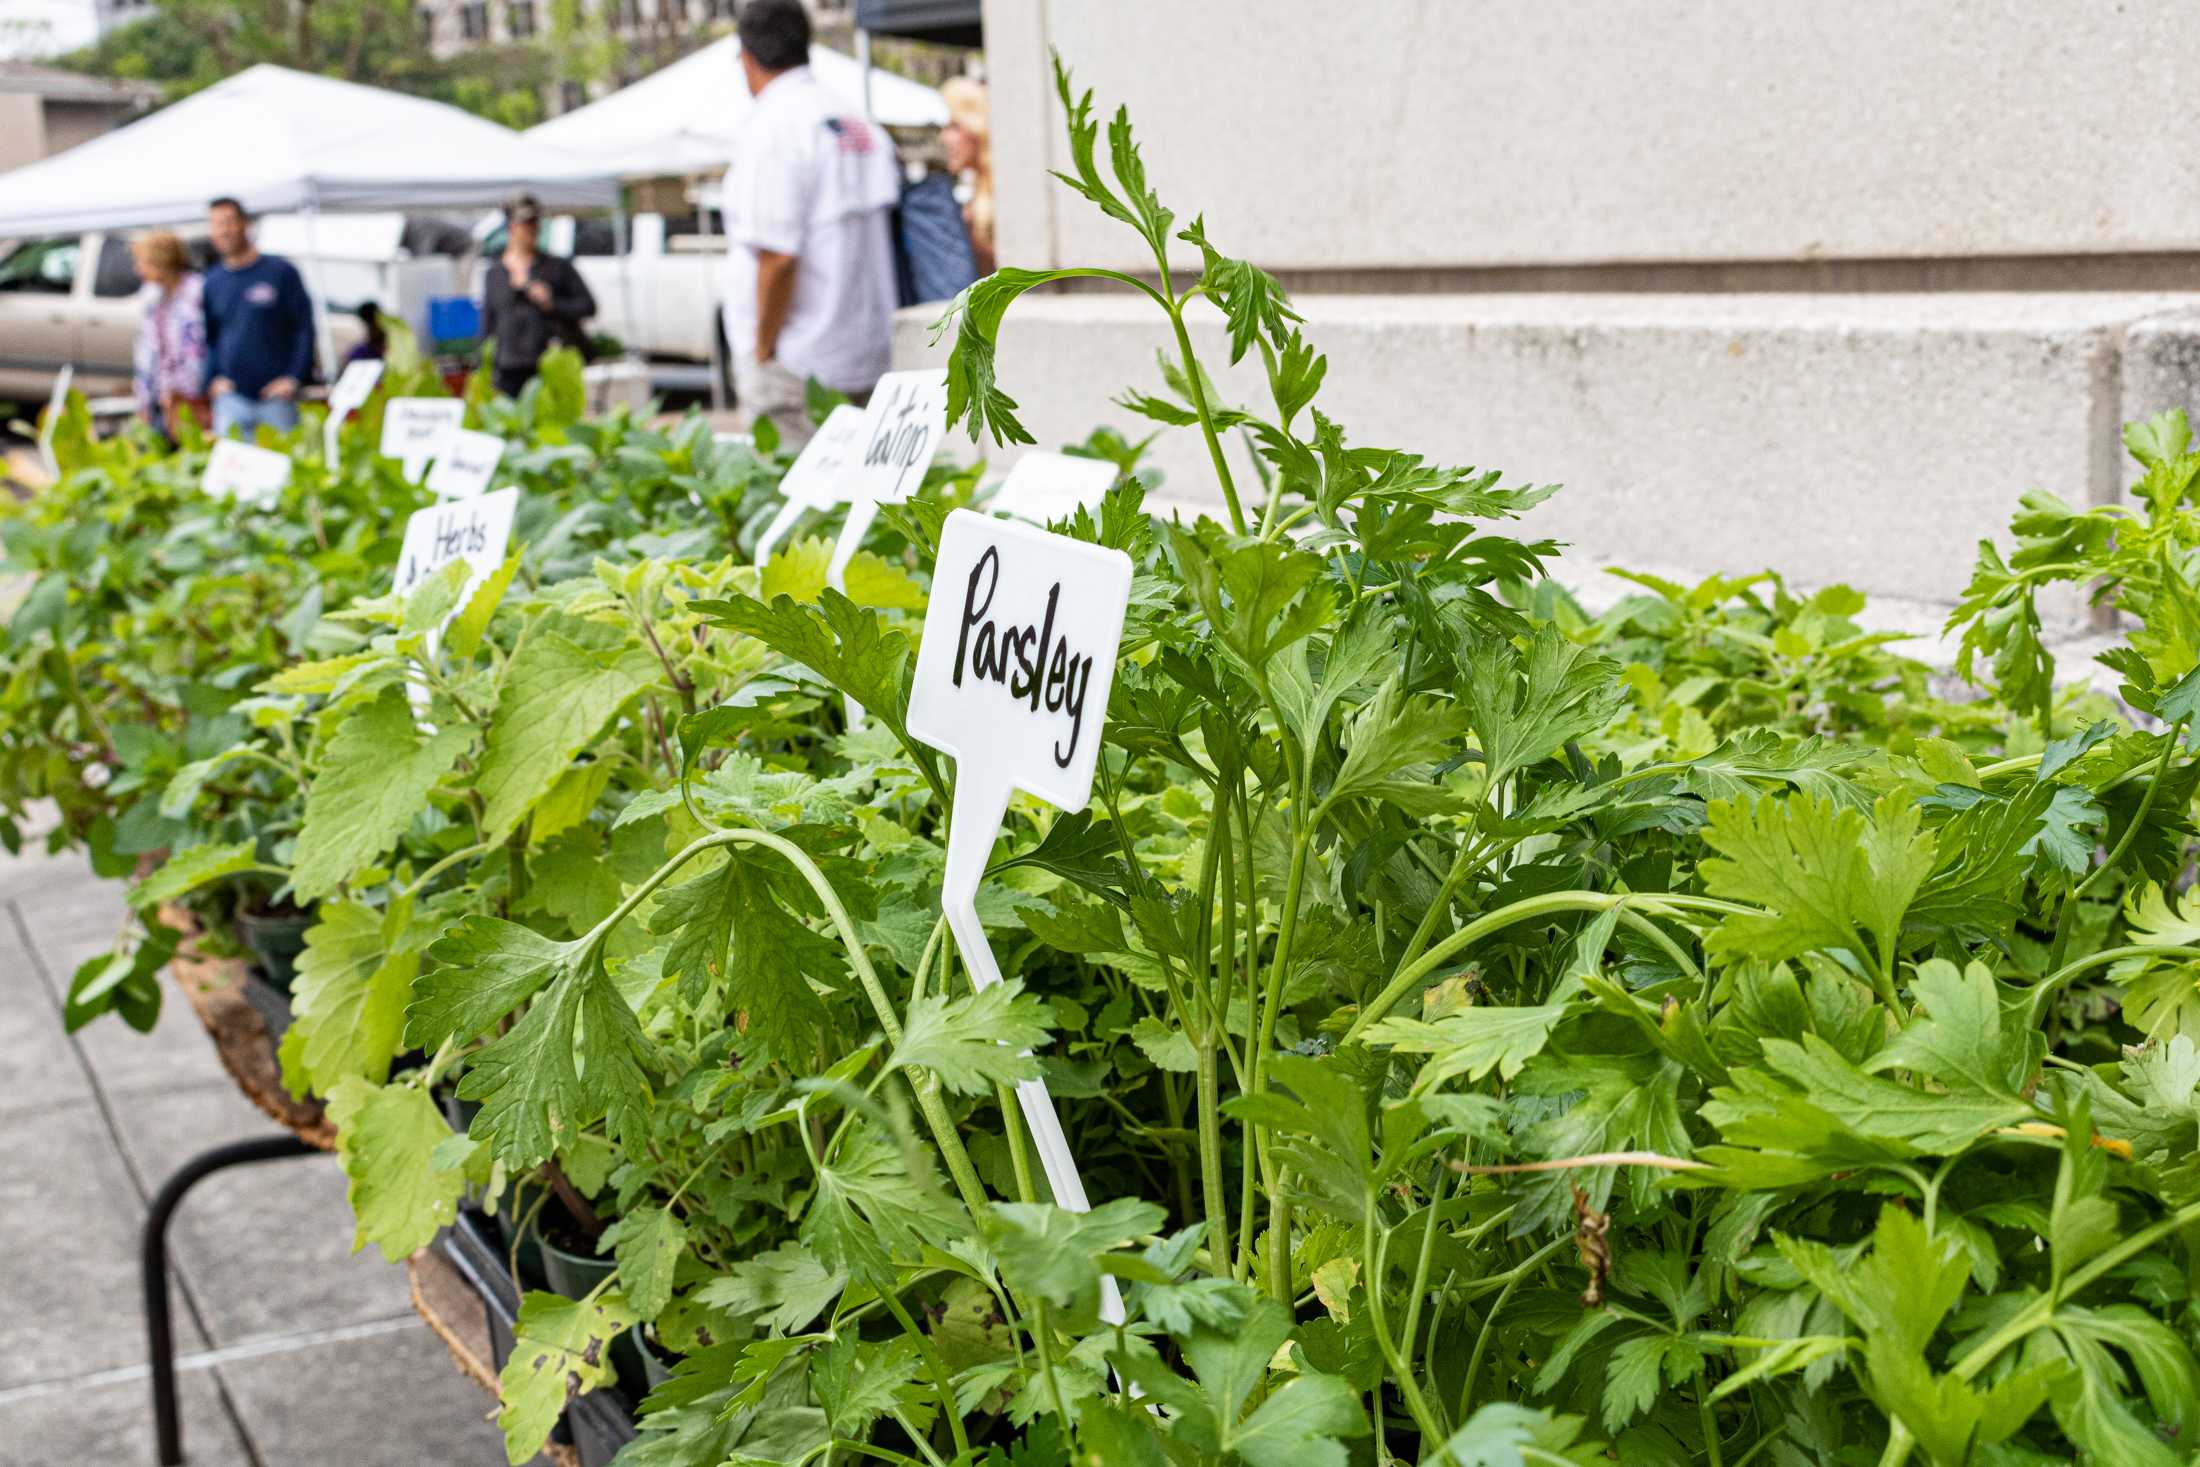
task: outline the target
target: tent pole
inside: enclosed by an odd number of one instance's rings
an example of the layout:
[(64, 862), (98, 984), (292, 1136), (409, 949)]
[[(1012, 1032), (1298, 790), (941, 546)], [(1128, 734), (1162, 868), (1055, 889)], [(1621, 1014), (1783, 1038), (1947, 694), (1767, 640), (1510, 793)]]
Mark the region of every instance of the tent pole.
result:
[(856, 58), (862, 68), (862, 110), (866, 120), (875, 120), (872, 93), (872, 35), (867, 29), (859, 28), (854, 31), (856, 46)]
[(308, 256), (319, 285), (309, 290), (315, 321), (316, 350), (324, 382), (333, 383), (334, 373), (333, 345), (329, 326), (325, 287), (326, 273), (318, 242), (317, 226), (318, 208), (318, 190), (309, 188), (303, 211), (307, 236)]
[(619, 282), (625, 337), (621, 344), (626, 354), (633, 355), (638, 323), (635, 318), (630, 269), (631, 242), (626, 205), (627, 186), (621, 182), (614, 210), (615, 245), (619, 261)]
[[(710, 359), (711, 371), (710, 393), (713, 413), (723, 413), (727, 408), (725, 384), (726, 368), (724, 335), (721, 324), (723, 319), (723, 304), (715, 287), (723, 275), (722, 269), (710, 271), (709, 276), (714, 288), (709, 292), (711, 299)], [(697, 189), (698, 218), (707, 260), (712, 253), (710, 244), (714, 236), (710, 205)]]

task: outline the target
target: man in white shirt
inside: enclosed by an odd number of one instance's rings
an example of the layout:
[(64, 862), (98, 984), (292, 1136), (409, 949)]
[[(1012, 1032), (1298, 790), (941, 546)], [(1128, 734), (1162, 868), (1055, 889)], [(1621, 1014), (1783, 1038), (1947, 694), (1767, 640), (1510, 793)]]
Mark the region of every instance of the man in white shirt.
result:
[(813, 431), (805, 404), (809, 378), (862, 401), (889, 365), (895, 286), (888, 213), (898, 200), (900, 176), (891, 141), (881, 128), (850, 112), (817, 82), (809, 68), (810, 23), (799, 0), (748, 0), (737, 21), (742, 67), (754, 102), (735, 147), (724, 185), (729, 240), (725, 324), (740, 409), (751, 420), (769, 416), (783, 439), (800, 445)]

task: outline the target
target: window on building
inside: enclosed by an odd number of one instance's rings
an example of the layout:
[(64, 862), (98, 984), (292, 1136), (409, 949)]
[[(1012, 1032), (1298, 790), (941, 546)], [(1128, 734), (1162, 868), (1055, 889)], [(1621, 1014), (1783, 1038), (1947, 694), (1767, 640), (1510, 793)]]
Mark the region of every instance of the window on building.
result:
[(489, 33), (487, 0), (472, 0), (460, 7), (461, 36), (466, 40), (477, 41), (486, 39)]
[(587, 98), (585, 87), (579, 80), (565, 80), (560, 83), (559, 96), (559, 109), (560, 113), (573, 111), (586, 104)]
[(737, 4), (735, 0), (706, 0), (708, 19), (715, 21), (732, 21), (736, 19)]
[(639, 0), (607, 0), (606, 10), (613, 29), (638, 29), (642, 22)]
[(531, 38), (536, 32), (536, 15), (533, 0), (508, 0), (506, 11), (508, 30), (513, 39)]

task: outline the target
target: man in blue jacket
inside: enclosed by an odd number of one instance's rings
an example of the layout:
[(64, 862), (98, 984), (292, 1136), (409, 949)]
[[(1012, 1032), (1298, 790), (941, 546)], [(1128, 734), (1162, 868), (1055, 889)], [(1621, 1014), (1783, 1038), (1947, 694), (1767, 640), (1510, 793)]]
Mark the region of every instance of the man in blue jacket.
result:
[(312, 305), (298, 271), (285, 259), (261, 254), (252, 242), (249, 217), (239, 201), (224, 196), (209, 205), (209, 235), (219, 259), (204, 275), (203, 294), (215, 436), (224, 436), (234, 429), (249, 440), (261, 423), (287, 433), (298, 423), (297, 394), (311, 367), (314, 345)]

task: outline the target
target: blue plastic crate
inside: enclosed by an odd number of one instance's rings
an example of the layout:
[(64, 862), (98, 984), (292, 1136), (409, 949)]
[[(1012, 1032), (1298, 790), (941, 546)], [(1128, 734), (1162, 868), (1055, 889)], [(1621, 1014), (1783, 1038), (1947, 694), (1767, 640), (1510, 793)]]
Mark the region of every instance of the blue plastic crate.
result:
[(480, 337), (482, 316), (481, 306), (468, 296), (431, 297), (428, 304), (428, 331), (432, 343), (471, 341)]

